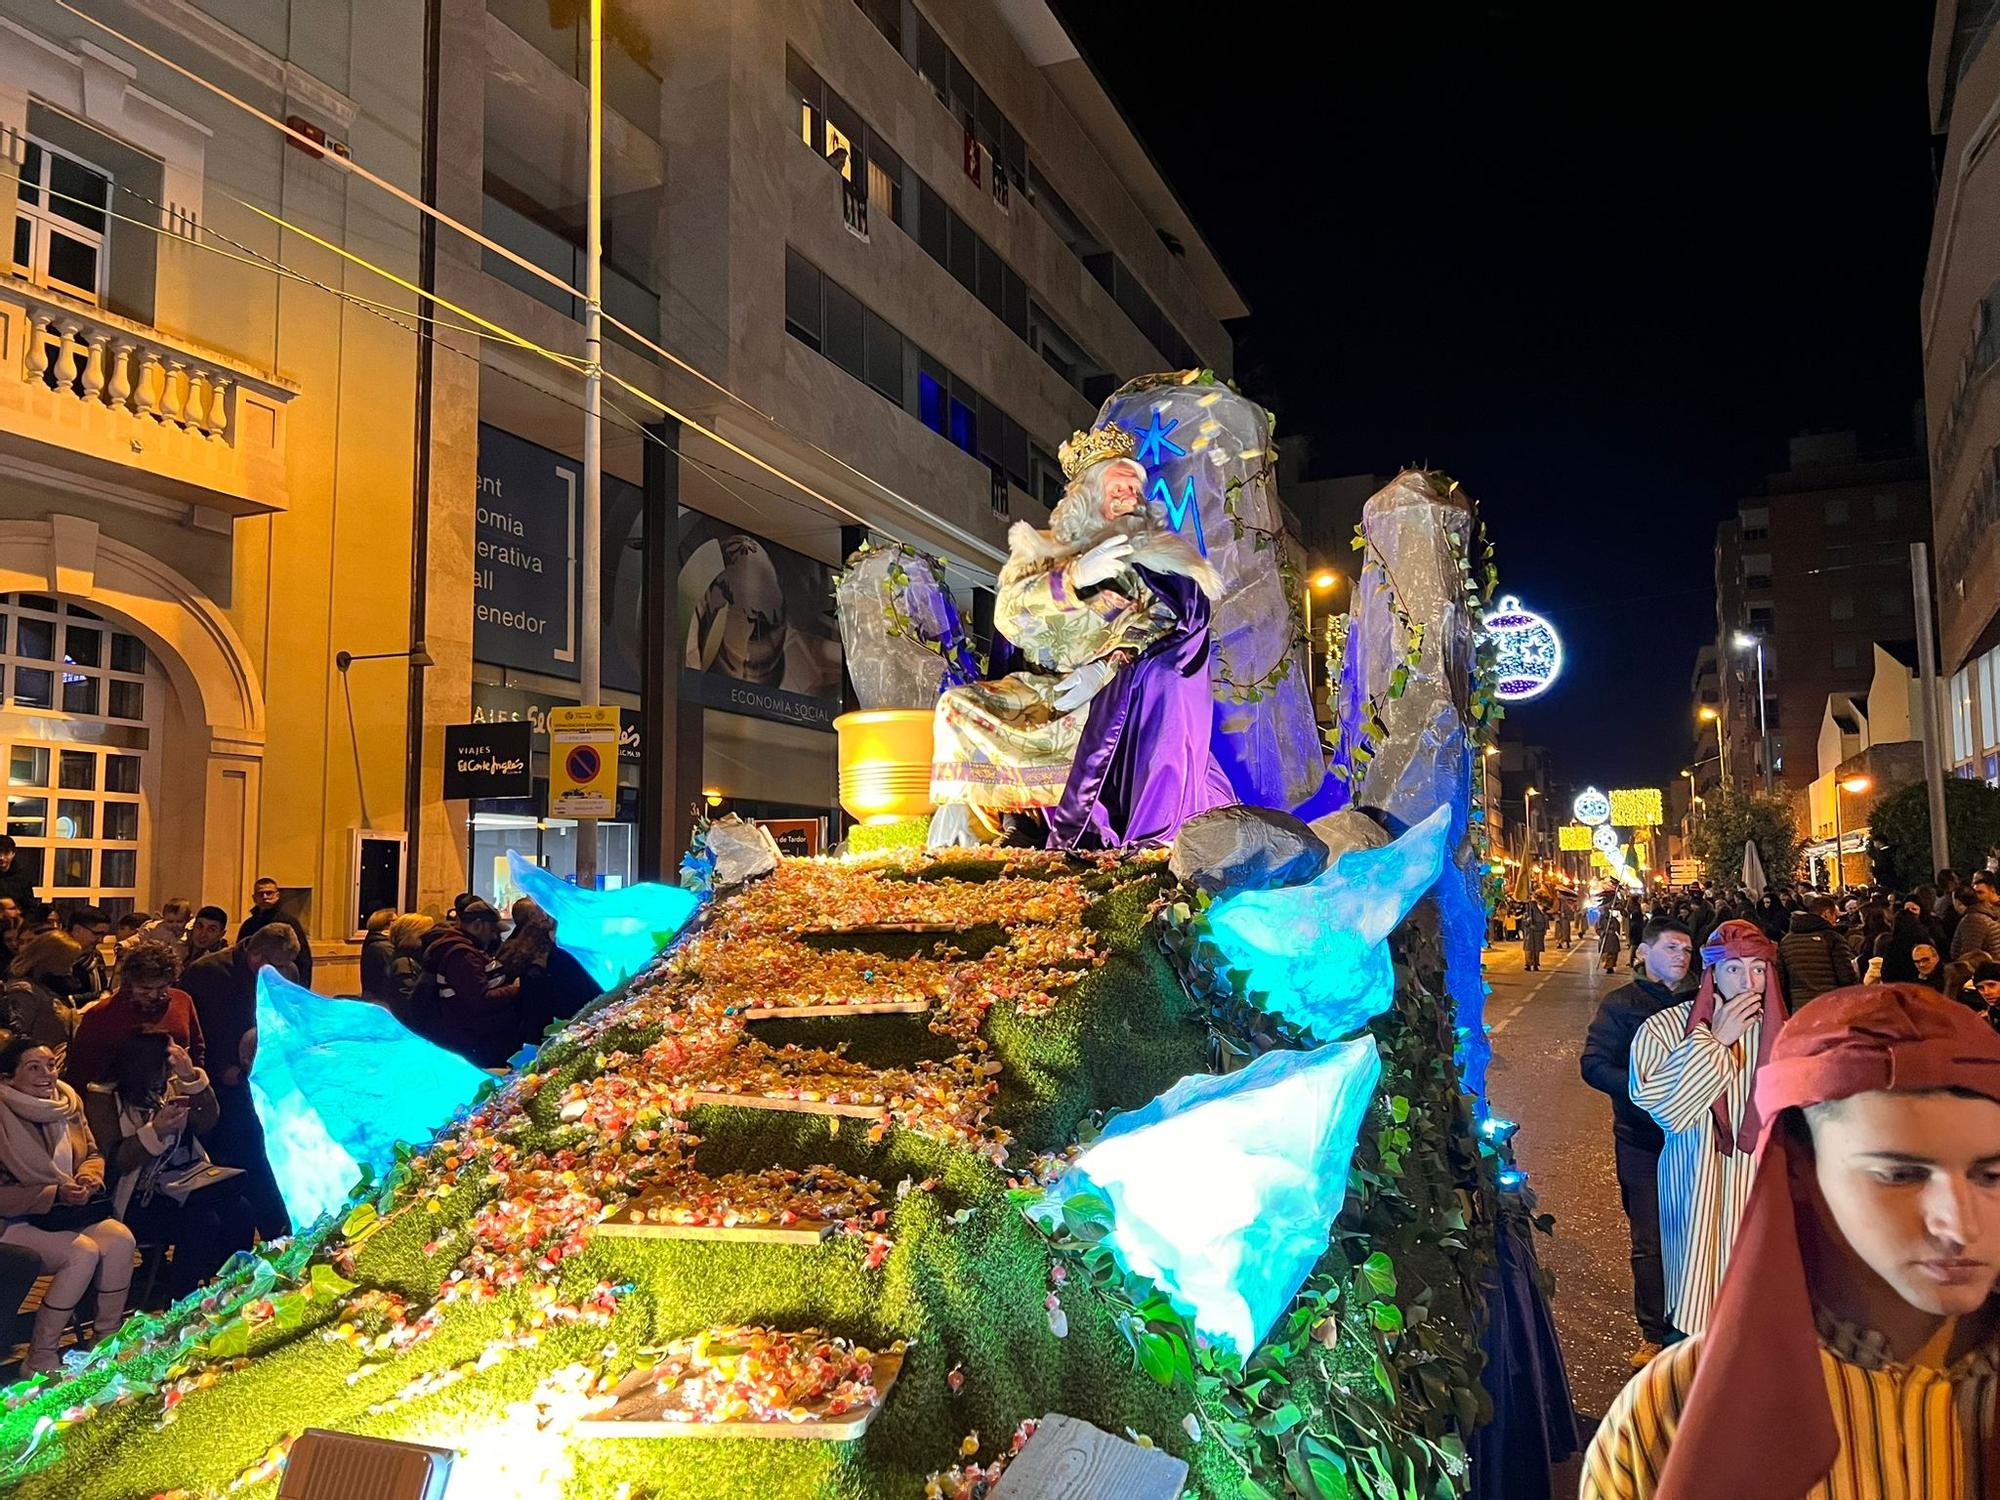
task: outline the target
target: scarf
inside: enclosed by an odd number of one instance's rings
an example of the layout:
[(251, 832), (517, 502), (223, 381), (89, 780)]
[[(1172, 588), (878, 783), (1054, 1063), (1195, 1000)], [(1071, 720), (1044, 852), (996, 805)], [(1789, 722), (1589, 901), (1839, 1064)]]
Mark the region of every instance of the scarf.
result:
[(77, 1164), (70, 1136), (71, 1126), (82, 1119), (82, 1103), (67, 1083), (57, 1082), (55, 1098), (43, 1099), (0, 1083), (0, 1166), (18, 1183), (30, 1186), (60, 1185), (73, 1177)]
[[(1824, 1477), (1838, 1456), (1838, 1439), (1827, 1397), (1791, 1182), (1795, 1144), (1779, 1118), (1786, 1110), (1872, 1092), (1966, 1088), (2000, 1102), (2000, 1038), (1980, 1017), (1918, 985), (1852, 986), (1823, 994), (1786, 1026), (1770, 1059), (1759, 1068), (1754, 1091), (1766, 1129), (1757, 1171), (1735, 1238), (1727, 1272), (1702, 1340), (1701, 1356), (1655, 1495), (1657, 1500), (1707, 1500), (1725, 1488), (1732, 1500), (1797, 1500)], [(2000, 1472), (2000, 1427), (1982, 1459), (1985, 1474)]]
[[(1701, 949), (1705, 969), (1689, 1015), (1686, 1034), (1691, 1034), (1697, 1025), (1711, 1024), (1718, 1006), (1714, 985), (1714, 966), (1725, 959), (1762, 959), (1766, 965), (1763, 1012), (1758, 1023), (1758, 1052), (1755, 1067), (1760, 1073), (1788, 1016), (1776, 970), (1777, 948), (1753, 922), (1734, 919), (1721, 923)], [(1725, 1156), (1738, 1152), (1748, 1155), (1755, 1149), (1761, 1121), (1755, 1088), (1745, 1107), (1740, 1136), (1730, 1122), (1726, 1094), (1719, 1094), (1711, 1107), (1716, 1152)]]

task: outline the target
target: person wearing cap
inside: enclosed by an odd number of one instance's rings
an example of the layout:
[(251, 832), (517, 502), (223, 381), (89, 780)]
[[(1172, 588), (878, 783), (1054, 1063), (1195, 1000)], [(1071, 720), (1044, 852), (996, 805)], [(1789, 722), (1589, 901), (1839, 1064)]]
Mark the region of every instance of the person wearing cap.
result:
[(1706, 967), (1696, 994), (1645, 1019), (1632, 1040), (1629, 1082), (1630, 1099), (1658, 1122), (1667, 1137), (1657, 1168), (1668, 1321), (1683, 1334), (1701, 1332), (1726, 1269), (1736, 1226), (1752, 1180), (1757, 1119), (1754, 1103), (1754, 1079), (1786, 1017), (1774, 942), (1752, 922), (1735, 918), (1719, 926), (1701, 950)]
[(1756, 1079), (1763, 1145), (1730, 1266), (1707, 1329), (1665, 1352), (1630, 1382), (1609, 1409), (1587, 1451), (1579, 1500), (1685, 1500), (1726, 1494), (1732, 1500), (1939, 1500), (2000, 1494), (2000, 1302), (1992, 1295), (2000, 1272), (2000, 1037), (1975, 1015), (1918, 985), (1855, 986), (1823, 996), (1784, 1028)]

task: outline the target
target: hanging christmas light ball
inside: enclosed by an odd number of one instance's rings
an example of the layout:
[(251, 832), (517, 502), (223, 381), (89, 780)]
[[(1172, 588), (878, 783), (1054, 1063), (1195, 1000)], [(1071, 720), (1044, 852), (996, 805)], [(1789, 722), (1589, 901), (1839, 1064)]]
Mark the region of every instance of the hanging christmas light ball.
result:
[(1593, 845), (1599, 851), (1615, 862), (1621, 854), (1622, 846), (1621, 839), (1616, 828), (1607, 823), (1598, 825), (1593, 832)]
[(1577, 794), (1573, 802), (1573, 814), (1578, 822), (1592, 826), (1608, 823), (1611, 813), (1611, 804), (1607, 794), (1594, 787), (1587, 787)]
[(1546, 619), (1522, 606), (1516, 596), (1504, 595), (1482, 621), (1486, 631), (1495, 641), (1496, 695), (1505, 702), (1519, 702), (1534, 698), (1546, 691), (1560, 675), (1564, 655), (1558, 634)]

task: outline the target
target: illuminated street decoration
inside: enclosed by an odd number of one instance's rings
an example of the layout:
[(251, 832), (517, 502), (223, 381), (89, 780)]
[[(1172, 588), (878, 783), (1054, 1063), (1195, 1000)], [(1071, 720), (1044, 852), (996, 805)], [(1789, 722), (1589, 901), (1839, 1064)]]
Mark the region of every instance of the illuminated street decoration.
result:
[(1620, 854), (1623, 842), (1617, 828), (1607, 823), (1598, 825), (1594, 830), (1592, 836), (1593, 847), (1610, 858), (1617, 858)]
[(1577, 794), (1573, 802), (1573, 813), (1578, 822), (1595, 827), (1611, 820), (1611, 800), (1601, 791), (1593, 787), (1587, 787)]
[(1333, 1219), (1344, 1202), (1351, 1156), (1382, 1071), (1375, 1040), (1366, 1034), (1312, 1050), (1275, 1049), (1234, 1074), (1186, 1077), (1141, 1108), (1117, 1114), (1032, 1213), (1051, 1218), (1079, 1194), (1094, 1194), (1110, 1206), (1112, 1227), (1105, 1239), (1122, 1266), (1151, 1280), (1191, 1316), (1198, 1332), (1248, 1358), (1324, 1254)]
[(1585, 825), (1572, 823), (1558, 828), (1558, 848), (1564, 852), (1589, 852), (1593, 847), (1591, 829)]
[(1494, 642), (1495, 693), (1505, 702), (1527, 701), (1545, 692), (1559, 677), (1564, 659), (1560, 638), (1549, 621), (1522, 606), (1517, 597), (1505, 594), (1483, 620), (1484, 629)]
[(1659, 827), (1664, 822), (1662, 793), (1656, 788), (1636, 788), (1632, 789), (1614, 789), (1608, 794), (1609, 808), (1609, 820), (1621, 828)]
[(578, 960), (597, 983), (608, 990), (636, 973), (676, 935), (700, 903), (698, 895), (683, 888), (645, 882), (609, 891), (589, 891), (568, 883), (511, 849), (508, 856), (511, 881), (556, 920), (556, 943)]
[(367, 1002), (322, 997), (265, 969), (259, 973), (256, 998), (257, 1050), (248, 1080), (270, 1163), (294, 1228), (301, 1231), (342, 1206), (366, 1167), (380, 1174), (393, 1163), (396, 1143), (424, 1144), (492, 1078), (486, 1071), (408, 1030), (386, 1009)]
[(1148, 499), (1161, 507), (1170, 526), (1177, 532), (1186, 533), (1191, 517), (1194, 545), (1204, 557), (1207, 551), (1193, 476), (1185, 478), (1182, 494), (1177, 501), (1173, 495), (1164, 476), (1154, 478)]

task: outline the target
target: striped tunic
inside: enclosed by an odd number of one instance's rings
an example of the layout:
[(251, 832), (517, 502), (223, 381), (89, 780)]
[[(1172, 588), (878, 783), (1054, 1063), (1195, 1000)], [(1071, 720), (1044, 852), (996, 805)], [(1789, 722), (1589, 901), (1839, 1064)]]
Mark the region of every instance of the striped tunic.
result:
[(1754, 1177), (1755, 1157), (1738, 1151), (1725, 1156), (1716, 1149), (1711, 1104), (1723, 1096), (1733, 1129), (1738, 1130), (1752, 1093), (1761, 1021), (1752, 1023), (1738, 1043), (1725, 1047), (1705, 1024), (1686, 1034), (1692, 999), (1660, 1011), (1646, 1020), (1635, 1035), (1630, 1054), (1629, 1092), (1633, 1102), (1650, 1113), (1667, 1133), (1658, 1171), (1663, 1268), (1669, 1319), (1684, 1334), (1703, 1330), (1726, 1268), (1730, 1246)]
[[(1994, 1420), (1996, 1386), (2000, 1386), (2000, 1352), (1988, 1343), (1943, 1370), (1893, 1363), (1885, 1357), (1879, 1335), (1822, 1321), (1820, 1358), (1840, 1451), (1834, 1466), (1801, 1500), (1994, 1500), (2000, 1493), (1979, 1471)], [(1629, 1382), (1604, 1417), (1586, 1453), (1579, 1500), (1647, 1500), (1655, 1493), (1700, 1357), (1701, 1337), (1671, 1346)], [(1729, 1493), (1726, 1477), (1714, 1475), (1717, 1496)]]

